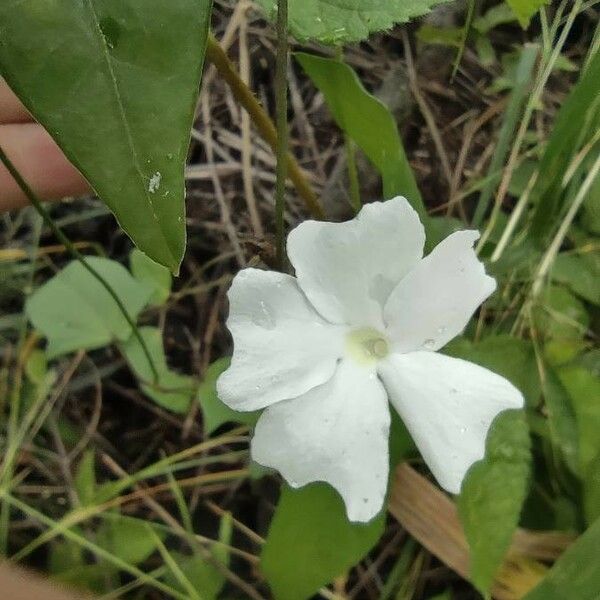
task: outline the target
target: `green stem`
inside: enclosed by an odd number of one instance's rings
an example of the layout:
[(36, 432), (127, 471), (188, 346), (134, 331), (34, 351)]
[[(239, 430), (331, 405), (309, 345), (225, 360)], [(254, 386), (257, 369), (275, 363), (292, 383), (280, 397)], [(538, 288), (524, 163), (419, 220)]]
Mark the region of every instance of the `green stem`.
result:
[(277, 25), (277, 46), (275, 84), (277, 139), (276, 154), (277, 161), (276, 171), (275, 208), (277, 261), (279, 268), (283, 270), (285, 263), (285, 225), (284, 220), (285, 198), (285, 185), (287, 170), (287, 145), (288, 141), (287, 102), (288, 29), (288, 0), (278, 0)]
[(20, 188), (55, 236), (65, 247), (76, 260), (80, 262), (85, 269), (102, 285), (116, 303), (120, 311), (123, 315), (141, 346), (149, 365), (153, 375), (155, 384), (158, 380), (158, 372), (148, 349), (135, 323), (127, 312), (126, 308), (114, 290), (106, 280), (92, 267), (62, 231), (54, 222), (42, 203), (24, 179), (0, 146), (0, 160), (5, 166)]

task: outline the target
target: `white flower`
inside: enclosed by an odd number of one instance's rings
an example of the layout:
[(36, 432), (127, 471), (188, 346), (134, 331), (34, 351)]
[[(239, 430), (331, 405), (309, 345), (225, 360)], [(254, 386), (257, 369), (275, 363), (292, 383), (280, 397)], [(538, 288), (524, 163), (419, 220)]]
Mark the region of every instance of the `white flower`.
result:
[(484, 455), (485, 439), (492, 420), (500, 411), (523, 406), (522, 394), (504, 378), (480, 366), (435, 352), (461, 332), (479, 305), (495, 290), (495, 280), (487, 276), (472, 247), (479, 233), (465, 230), (451, 234), (423, 259), (424, 228), (404, 197), (365, 205), (356, 218), (346, 223), (303, 222), (289, 234), (287, 250), (297, 277), (249, 268), (237, 273), (229, 292), (230, 312), (227, 324), (235, 341), (231, 366), (218, 380), (218, 393), (223, 402), (235, 410), (246, 411), (267, 408), (258, 419), (250, 451), (257, 463), (277, 469), (293, 488), (318, 480), (330, 483), (343, 497), (350, 521), (368, 521), (382, 509), (388, 480), (389, 400), (401, 417), (441, 487), (457, 494), (467, 469)]

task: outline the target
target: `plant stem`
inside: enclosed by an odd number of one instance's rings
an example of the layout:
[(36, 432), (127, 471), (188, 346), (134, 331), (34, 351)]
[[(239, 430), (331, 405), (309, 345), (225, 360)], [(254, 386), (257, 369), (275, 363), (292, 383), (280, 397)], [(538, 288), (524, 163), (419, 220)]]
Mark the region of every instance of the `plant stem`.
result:
[(113, 288), (89, 263), (62, 231), (54, 222), (40, 200), (32, 190), (0, 146), (0, 161), (5, 166), (20, 188), (55, 236), (67, 249), (70, 253), (104, 288), (115, 302), (126, 320), (136, 338), (140, 344), (151, 369), (155, 384), (158, 380), (158, 372), (148, 349), (135, 323), (127, 311), (124, 305)]
[[(206, 57), (215, 67), (219, 73), (230, 87), (235, 98), (249, 114), (254, 124), (261, 135), (275, 152), (277, 148), (277, 131), (272, 121), (252, 92), (242, 80), (236, 71), (234, 66), (212, 34), (209, 34), (206, 52)], [(325, 215), (318, 198), (308, 182), (302, 170), (293, 156), (287, 152), (287, 168), (290, 178), (299, 194), (303, 199), (311, 215), (318, 219), (323, 219)]]
[(285, 224), (284, 220), (285, 198), (285, 185), (287, 169), (287, 163), (286, 158), (287, 154), (288, 134), (287, 111), (288, 106), (287, 95), (288, 31), (288, 0), (278, 0), (277, 23), (277, 42), (275, 87), (277, 136), (276, 157), (277, 161), (276, 166), (275, 210), (277, 262), (280, 269), (284, 269), (285, 259)]

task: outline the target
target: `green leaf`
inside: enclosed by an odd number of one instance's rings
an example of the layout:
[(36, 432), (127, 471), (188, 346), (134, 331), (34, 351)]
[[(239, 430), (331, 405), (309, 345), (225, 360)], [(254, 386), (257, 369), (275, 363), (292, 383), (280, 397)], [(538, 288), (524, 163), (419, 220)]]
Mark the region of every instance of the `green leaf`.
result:
[(525, 29), (527, 28), (531, 19), (543, 5), (548, 3), (550, 0), (506, 0), (508, 5), (510, 6), (522, 27)]
[(600, 113), (600, 96), (598, 92), (598, 81), (600, 81), (600, 51), (595, 53), (588, 66), (566, 99), (562, 104), (553, 126), (545, 151), (540, 163), (540, 171), (544, 176), (539, 178), (532, 192), (531, 201), (534, 206), (532, 233), (538, 241), (545, 242), (545, 238), (557, 225), (564, 198), (568, 196), (562, 192), (562, 181), (570, 163), (584, 144), (592, 137), (597, 129), (594, 123)]
[(0, 8), (0, 72), (31, 113), (45, 126), (71, 161), (77, 166), (137, 245), (158, 262), (177, 272), (185, 247), (184, 200), (184, 167), (206, 44), (211, 4), (210, 0), (49, 0), (30, 2), (3, 2)]
[(462, 28), (454, 27), (439, 27), (428, 24), (424, 24), (418, 29), (416, 34), (419, 40), (429, 44), (435, 44), (457, 48), (461, 47), (464, 35), (464, 31)]
[(262, 554), (261, 561), (262, 570), (268, 581), (277, 600), (301, 600), (309, 597), (321, 587), (360, 561), (375, 544), (383, 532), (385, 512), (367, 524), (355, 524), (348, 521), (342, 500), (334, 489), (323, 483), (315, 483), (296, 490), (284, 485)]
[(600, 437), (598, 433), (600, 429), (600, 379), (585, 368), (570, 365), (559, 370), (558, 375), (569, 397), (574, 410), (577, 424), (578, 438), (579, 462), (583, 488), (584, 512), (588, 523), (595, 521), (600, 515)]
[(500, 414), (494, 421), (487, 438), (485, 458), (470, 468), (462, 485), (458, 503), (459, 513), (471, 551), (470, 574), (471, 581), (482, 593), (486, 595), (509, 547), (527, 493), (531, 459), (528, 427), (523, 412), (511, 410)]
[[(156, 539), (148, 528), (149, 522), (144, 520), (113, 513), (105, 515), (106, 520), (102, 523), (97, 532), (96, 542), (99, 546), (108, 551), (114, 556), (132, 565), (139, 564), (148, 558), (156, 549)], [(162, 541), (165, 537), (165, 531), (161, 528), (155, 527), (153, 531)]]
[[(447, 0), (289, 0), (289, 29), (293, 36), (302, 41), (317, 41), (327, 44), (338, 44), (364, 40), (373, 32), (389, 29), (397, 23), (403, 23), (429, 12), (432, 7)], [(263, 8), (271, 20), (275, 20), (277, 12), (277, 0), (257, 0), (258, 4)]]
[(137, 337), (132, 336), (123, 344), (122, 349), (128, 362), (133, 370), (141, 381), (143, 391), (159, 405), (171, 411), (178, 413), (186, 413), (194, 393), (194, 383), (191, 377), (171, 371), (167, 364), (163, 348), (162, 333), (158, 328), (150, 327), (143, 327), (139, 330), (141, 336), (145, 343), (158, 372), (158, 380), (156, 384), (152, 383), (153, 375), (150, 366)]
[(38, 349), (34, 349), (30, 354), (25, 365), (25, 372), (29, 380), (34, 384), (41, 384), (46, 376), (48, 368), (46, 353), (42, 350)]
[(515, 15), (511, 8), (506, 3), (501, 3), (491, 7), (481, 16), (474, 19), (473, 22), (473, 28), (478, 32), (483, 35), (487, 34), (491, 30), (500, 25), (515, 22)]
[(78, 498), (83, 506), (91, 505), (94, 502), (96, 489), (95, 466), (95, 455), (93, 450), (86, 450), (80, 462), (74, 479), (74, 483)]
[(600, 256), (591, 252), (586, 254), (566, 254), (562, 253), (557, 256), (552, 269), (552, 278), (557, 281), (566, 285), (577, 295), (591, 303), (596, 305), (600, 305)]
[(168, 299), (170, 294), (172, 282), (171, 274), (167, 268), (155, 262), (145, 254), (135, 247), (130, 254), (130, 269), (133, 277), (141, 283), (149, 286), (152, 290), (152, 295), (149, 301), (151, 305), (163, 305)]
[(507, 335), (487, 336), (480, 342), (474, 343), (464, 338), (457, 339), (452, 342), (444, 349), (444, 353), (454, 357), (470, 361), (482, 366), (506, 378), (522, 392), (526, 400), (528, 406), (535, 407), (539, 403), (541, 390), (535, 353), (531, 342)]
[[(120, 309), (108, 292), (79, 262), (73, 261), (66, 267), (32, 294), (26, 304), (26, 312), (34, 327), (48, 338), (47, 357), (52, 358), (80, 349), (90, 350), (108, 345), (114, 340), (125, 340), (132, 334), (131, 329)], [(96, 257), (87, 257), (86, 261), (109, 283), (125, 306), (130, 316), (134, 321), (149, 299), (150, 293), (149, 287), (138, 284), (121, 264), (108, 259)]]
[(216, 382), (218, 378), (229, 366), (231, 358), (225, 357), (215, 361), (209, 366), (201, 383), (198, 389), (197, 398), (202, 408), (204, 428), (207, 434), (211, 434), (222, 425), (230, 422), (235, 423), (246, 424), (253, 426), (256, 422), (260, 413), (255, 411), (251, 412), (242, 412), (234, 411), (223, 403), (218, 397), (216, 387)]
[(556, 285), (549, 285), (542, 294), (538, 304), (534, 308), (534, 322), (541, 335), (547, 339), (576, 340), (583, 337), (589, 326), (590, 319), (584, 304), (565, 287)]
[(420, 193), (402, 144), (394, 117), (382, 102), (367, 92), (354, 71), (347, 65), (339, 61), (298, 52), (295, 57), (316, 86), (323, 94), (337, 124), (358, 146), (365, 154), (381, 174), (383, 181), (383, 194), (386, 199), (399, 195), (406, 197), (425, 223), (427, 216)]
[(576, 418), (579, 444), (579, 459), (582, 472), (586, 472), (592, 461), (600, 451), (600, 379), (585, 368), (574, 366), (562, 367), (558, 372), (559, 378), (570, 399)]
[(562, 383), (553, 369), (547, 365), (545, 371), (542, 386), (551, 438), (555, 449), (562, 455), (565, 463), (573, 473), (580, 474), (579, 442), (578, 429), (574, 409), (570, 398)]
[(578, 538), (576, 542), (563, 553), (540, 584), (525, 596), (522, 600), (598, 600), (600, 588), (600, 570), (598, 566), (598, 558), (600, 554), (600, 518)]

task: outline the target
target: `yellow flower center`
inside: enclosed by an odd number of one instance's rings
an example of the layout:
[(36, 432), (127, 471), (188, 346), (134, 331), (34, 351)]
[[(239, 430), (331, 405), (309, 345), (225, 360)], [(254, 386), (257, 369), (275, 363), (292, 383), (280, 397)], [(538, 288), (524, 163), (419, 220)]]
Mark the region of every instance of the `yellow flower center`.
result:
[(373, 363), (387, 356), (389, 349), (388, 341), (382, 333), (373, 328), (368, 327), (351, 331), (346, 338), (346, 349), (349, 356), (359, 363), (365, 365)]

